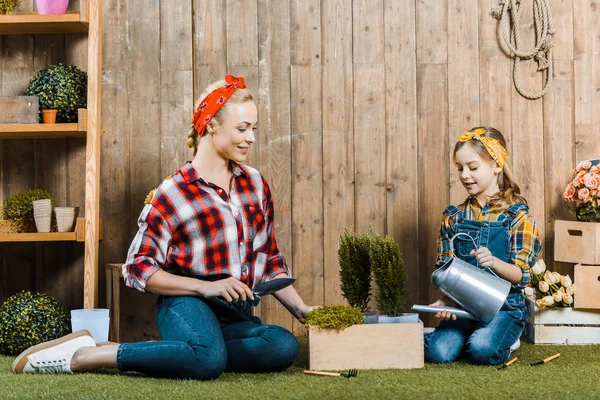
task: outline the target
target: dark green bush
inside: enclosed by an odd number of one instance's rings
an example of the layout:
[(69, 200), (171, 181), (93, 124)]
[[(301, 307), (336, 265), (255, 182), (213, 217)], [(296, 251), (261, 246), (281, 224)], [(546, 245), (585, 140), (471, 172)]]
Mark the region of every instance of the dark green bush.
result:
[(40, 110), (51, 109), (57, 109), (57, 115), (56, 122), (77, 122), (77, 108), (87, 108), (87, 73), (72, 65), (65, 67), (62, 63), (57, 65), (51, 65), (40, 71), (32, 78), (26, 90), (26, 95), (34, 95), (38, 96), (40, 104)]
[(367, 310), (369, 300), (371, 293), (371, 279), (372, 275), (369, 254), (370, 239), (369, 234), (364, 233), (358, 234), (346, 231), (340, 236), (340, 246), (338, 252), (338, 258), (340, 266), (340, 275), (342, 295), (348, 301), (350, 305), (360, 308), (363, 312)]
[(354, 325), (363, 324), (363, 313), (360, 308), (353, 306), (331, 305), (333, 306), (324, 306), (315, 309), (309, 312), (306, 317), (306, 324), (313, 327), (317, 327), (325, 329), (334, 329), (341, 330)]
[(33, 345), (58, 338), (70, 333), (70, 318), (68, 313), (63, 309), (58, 301), (47, 295), (29, 291), (23, 291), (8, 298), (0, 308), (0, 352), (7, 355), (16, 355)]
[(390, 316), (397, 316), (404, 311), (404, 307), (405, 297), (407, 293), (407, 276), (405, 267), (399, 246), (391, 236), (382, 237), (374, 232), (371, 240), (370, 253), (371, 266), (378, 289), (375, 295), (378, 309), (380, 314)]
[[(31, 189), (24, 192), (17, 193), (6, 198), (3, 204), (2, 211), (2, 218), (13, 221), (15, 227), (18, 232), (23, 232), (35, 230), (35, 226), (33, 210), (33, 201), (44, 199), (51, 199), (52, 210), (55, 206), (55, 198), (48, 192), (41, 189)], [(56, 230), (55, 216), (53, 212), (52, 217), (52, 230)]]

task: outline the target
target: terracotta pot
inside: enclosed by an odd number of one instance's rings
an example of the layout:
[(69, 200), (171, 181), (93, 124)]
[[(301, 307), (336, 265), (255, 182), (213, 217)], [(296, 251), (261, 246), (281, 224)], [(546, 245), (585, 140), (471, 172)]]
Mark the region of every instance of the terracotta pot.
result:
[(69, 0), (36, 0), (36, 4), (38, 11), (39, 15), (56, 14), (65, 14), (68, 8)]
[(42, 110), (42, 117), (43, 123), (48, 124), (53, 124), (56, 122), (56, 118), (57, 110)]

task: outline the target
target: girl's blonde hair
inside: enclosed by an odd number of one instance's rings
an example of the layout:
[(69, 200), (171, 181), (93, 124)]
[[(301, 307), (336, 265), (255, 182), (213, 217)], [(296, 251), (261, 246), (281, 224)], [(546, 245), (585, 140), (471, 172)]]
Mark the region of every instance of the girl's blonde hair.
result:
[[(233, 94), (229, 99), (212, 118), (209, 122), (206, 128), (207, 134), (213, 134), (215, 129), (223, 124), (225, 116), (228, 111), (230, 103), (243, 103), (247, 101), (253, 101), (254, 99), (252, 92), (247, 88), (242, 88), (244, 89), (237, 88)], [(188, 146), (193, 149), (193, 156), (195, 156), (197, 152), (199, 141), (199, 136), (197, 131), (193, 125), (188, 133), (188, 138), (187, 142)], [(226, 84), (225, 80), (221, 80), (209, 85), (200, 96), (200, 99), (195, 106), (194, 110), (198, 107), (204, 98), (210, 93), (216, 89)]]
[[(503, 208), (508, 208), (516, 203), (520, 203), (527, 204), (527, 200), (520, 194), (520, 188), (513, 180), (513, 174), (508, 164), (504, 161), (504, 166), (498, 176), (498, 184), (500, 191), (488, 200), (489, 206), (499, 206)], [(454, 161), (457, 151), (463, 147), (468, 142), (478, 155), (484, 160), (496, 166), (498, 165), (489, 153), (480, 140), (469, 140), (466, 142), (457, 142), (454, 148), (453, 155)], [(486, 132), (480, 136), (492, 138), (498, 140), (501, 145), (506, 149), (506, 141), (502, 134), (496, 128), (483, 126), (471, 128), (470, 133), (481, 127)]]

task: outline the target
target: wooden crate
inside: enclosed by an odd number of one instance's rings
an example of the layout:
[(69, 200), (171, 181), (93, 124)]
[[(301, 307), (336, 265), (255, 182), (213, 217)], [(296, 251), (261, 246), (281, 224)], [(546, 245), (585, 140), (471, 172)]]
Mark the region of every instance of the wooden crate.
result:
[(574, 280), (576, 287), (576, 291), (574, 297), (574, 308), (579, 309), (600, 309), (600, 266), (594, 266), (578, 264), (574, 266)]
[(373, 324), (355, 325), (340, 331), (329, 329), (309, 328), (309, 346), (310, 370), (346, 370), (351, 368), (362, 369), (399, 369), (422, 368), (424, 364), (423, 324), (421, 322), (406, 324)]
[(600, 223), (557, 220), (555, 222), (555, 238), (554, 257), (556, 261), (568, 262), (586, 264), (600, 264)]
[(39, 122), (39, 101), (37, 96), (0, 96), (0, 124), (34, 124)]
[(571, 308), (547, 308), (543, 310), (539, 310), (531, 300), (527, 299), (527, 303), (529, 314), (526, 324), (527, 334), (530, 341), (536, 344), (595, 344), (600, 343), (600, 310), (578, 310)]

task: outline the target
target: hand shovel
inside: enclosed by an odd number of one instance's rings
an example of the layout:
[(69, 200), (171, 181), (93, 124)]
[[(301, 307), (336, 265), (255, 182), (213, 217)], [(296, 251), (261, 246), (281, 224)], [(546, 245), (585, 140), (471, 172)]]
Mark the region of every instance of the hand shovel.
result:
[(248, 298), (243, 302), (238, 300), (238, 301), (232, 303), (228, 303), (221, 297), (210, 298), (215, 303), (229, 307), (232, 304), (242, 311), (247, 307), (256, 306), (260, 303), (260, 297), (274, 293), (294, 283), (297, 280), (293, 278), (279, 278), (259, 283), (252, 291), (255, 300)]

